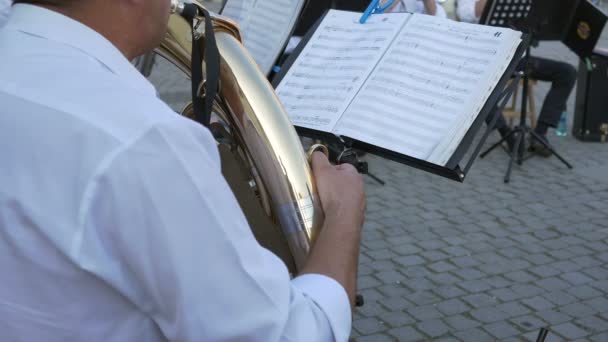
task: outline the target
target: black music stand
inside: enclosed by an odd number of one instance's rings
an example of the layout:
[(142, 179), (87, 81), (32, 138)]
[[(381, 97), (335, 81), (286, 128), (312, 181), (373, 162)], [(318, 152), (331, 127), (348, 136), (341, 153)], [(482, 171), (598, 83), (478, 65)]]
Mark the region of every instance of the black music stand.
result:
[[(561, 31), (556, 33), (556, 23), (563, 26), (563, 16), (571, 6), (560, 7), (556, 2), (564, 2), (564, 0), (539, 1), (535, 0), (488, 0), (481, 18), (480, 23), (485, 25), (507, 27), (515, 29), (531, 35), (533, 40), (555, 40), (561, 38)], [(510, 158), (504, 180), (505, 184), (509, 182), (514, 160), (519, 165), (523, 165), (525, 150), (524, 146), (527, 136), (543, 145), (564, 164), (572, 170), (572, 166), (561, 155), (530, 127), (526, 125), (526, 119), (528, 94), (528, 75), (524, 69), (522, 77), (523, 81), (520, 121), (518, 126), (481, 154), (480, 158), (484, 157), (494, 149), (513, 136), (517, 137), (513, 149), (509, 154)], [(523, 60), (525, 66), (530, 55), (530, 47), (527, 47)]]

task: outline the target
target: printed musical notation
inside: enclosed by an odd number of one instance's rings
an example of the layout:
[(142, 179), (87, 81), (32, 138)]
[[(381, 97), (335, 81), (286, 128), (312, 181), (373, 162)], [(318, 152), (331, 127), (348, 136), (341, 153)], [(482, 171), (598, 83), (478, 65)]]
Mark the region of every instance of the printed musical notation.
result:
[[(336, 133), (348, 136), (421, 159), (439, 163), (448, 161), (432, 155), (444, 138), (456, 133), (454, 128), (466, 121), (465, 116), (475, 116), (478, 112), (472, 106), (476, 98), (481, 98), (494, 88), (488, 87), (480, 90), (479, 85), (487, 82), (496, 72), (496, 55), (507, 40), (495, 36), (489, 31), (470, 30), (466, 27), (451, 25), (449, 21), (443, 21), (427, 16), (413, 16), (401, 31), (336, 126)], [(363, 130), (359, 122), (365, 122)]]
[(268, 73), (273, 66), (289, 35), (294, 24), (302, 2), (301, 0), (228, 0), (222, 14), (236, 21), (240, 26), (244, 45), (249, 51), (262, 70)]
[[(298, 58), (295, 64), (287, 74), (277, 89), (277, 93), (295, 125), (316, 129), (331, 131), (335, 124), (365, 80), (371, 72), (397, 32), (408, 16), (374, 16), (364, 25), (359, 24), (351, 12), (332, 11), (326, 17)], [(313, 108), (310, 103), (316, 103)]]
[(348, 12), (330, 11), (276, 90), (295, 125), (346, 136), (413, 157), (441, 165), (445, 164), (478, 114), (511, 59), (519, 42), (519, 35), (514, 31), (453, 22), (431, 16), (404, 14), (374, 15), (363, 25), (357, 23), (358, 17)]

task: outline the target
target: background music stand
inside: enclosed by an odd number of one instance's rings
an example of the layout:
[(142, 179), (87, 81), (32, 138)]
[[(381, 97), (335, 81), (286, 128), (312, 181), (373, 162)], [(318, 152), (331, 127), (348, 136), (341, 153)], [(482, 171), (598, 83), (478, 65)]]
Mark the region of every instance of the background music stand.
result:
[[(531, 35), (532, 40), (552, 40), (561, 39), (563, 22), (555, 20), (563, 20), (563, 16), (571, 9), (572, 1), (564, 0), (539, 1), (535, 0), (488, 0), (479, 23), (486, 25), (506, 27), (518, 30)], [(515, 144), (509, 154), (510, 158), (507, 170), (504, 179), (505, 184), (509, 182), (514, 160), (518, 165), (522, 165), (524, 160), (524, 146), (527, 136), (543, 145), (547, 149), (569, 168), (573, 169), (571, 165), (548, 144), (545, 140), (526, 124), (527, 103), (528, 99), (528, 76), (524, 66), (520, 123), (510, 132), (480, 155), (481, 159), (512, 136), (516, 136)], [(530, 48), (528, 45), (523, 59), (526, 66), (530, 53)], [(556, 32), (558, 27), (561, 32)]]

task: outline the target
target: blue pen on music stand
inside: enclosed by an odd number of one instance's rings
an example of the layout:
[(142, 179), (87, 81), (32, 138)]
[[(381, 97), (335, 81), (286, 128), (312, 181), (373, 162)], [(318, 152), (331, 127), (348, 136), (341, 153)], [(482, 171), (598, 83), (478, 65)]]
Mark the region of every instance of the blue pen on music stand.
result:
[(380, 0), (372, 0), (372, 1), (366, 9), (363, 14), (359, 21), (363, 25), (372, 14), (379, 14), (384, 12), (393, 4), (395, 0), (390, 0), (385, 3), (387, 4), (381, 5), (379, 4)]

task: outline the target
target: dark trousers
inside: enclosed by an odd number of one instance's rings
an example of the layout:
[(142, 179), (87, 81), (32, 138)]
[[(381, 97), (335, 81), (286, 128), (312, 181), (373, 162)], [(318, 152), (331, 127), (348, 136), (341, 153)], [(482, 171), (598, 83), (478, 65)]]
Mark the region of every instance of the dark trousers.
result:
[[(566, 103), (575, 83), (577, 75), (576, 69), (571, 65), (567, 63), (544, 58), (530, 56), (527, 65), (522, 61), (518, 67), (518, 70), (525, 70), (530, 78), (538, 80), (551, 82), (551, 87), (545, 98), (538, 118), (538, 122), (550, 127), (556, 127), (558, 123), (562, 113), (566, 108)], [(500, 130), (506, 128), (507, 124), (502, 114), (497, 121), (496, 128)], [(491, 115), (486, 121), (488, 124), (491, 119)]]

